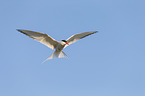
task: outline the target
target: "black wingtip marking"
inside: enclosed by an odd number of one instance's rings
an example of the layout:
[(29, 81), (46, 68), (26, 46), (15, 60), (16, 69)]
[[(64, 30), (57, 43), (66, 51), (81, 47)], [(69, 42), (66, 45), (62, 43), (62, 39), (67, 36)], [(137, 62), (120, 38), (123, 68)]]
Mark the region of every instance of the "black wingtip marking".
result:
[(95, 33), (99, 32), (100, 31), (95, 31)]
[(20, 29), (15, 29), (18, 31), (20, 31)]
[(94, 32), (89, 34), (82, 37), (81, 39), (85, 37), (98, 32), (99, 31), (94, 31)]
[(22, 33), (25, 33), (20, 29), (15, 29), (18, 31)]
[(18, 31), (26, 35), (27, 36), (28, 36), (33, 39), (35, 39), (35, 38), (24, 32), (20, 29), (15, 29)]
[(23, 33), (22, 29), (15, 29), (18, 31)]

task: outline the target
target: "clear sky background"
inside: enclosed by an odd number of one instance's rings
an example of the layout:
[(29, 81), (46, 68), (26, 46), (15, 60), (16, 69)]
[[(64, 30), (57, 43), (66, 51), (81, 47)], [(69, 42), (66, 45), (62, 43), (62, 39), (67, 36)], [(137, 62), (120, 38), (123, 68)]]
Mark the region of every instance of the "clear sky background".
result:
[[(0, 96), (145, 96), (145, 0), (0, 0), (0, 21), (1, 35), (0, 42), (1, 40), (0, 55)], [(40, 63), (43, 61), (53, 53), (53, 51), (40, 43), (16, 31), (16, 29), (24, 29), (36, 31), (48, 34), (57, 40), (67, 39), (70, 36), (77, 33), (92, 31), (99, 31), (99, 32), (83, 39), (71, 45), (63, 51), (68, 55), (69, 59), (66, 58), (49, 60), (42, 64)]]

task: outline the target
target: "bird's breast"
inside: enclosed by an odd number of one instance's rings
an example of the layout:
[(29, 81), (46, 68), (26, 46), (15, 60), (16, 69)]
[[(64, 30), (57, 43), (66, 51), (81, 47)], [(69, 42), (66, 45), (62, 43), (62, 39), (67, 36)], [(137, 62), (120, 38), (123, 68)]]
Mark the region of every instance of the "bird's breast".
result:
[(66, 45), (58, 44), (56, 47), (57, 52), (58, 51), (61, 51), (64, 47)]

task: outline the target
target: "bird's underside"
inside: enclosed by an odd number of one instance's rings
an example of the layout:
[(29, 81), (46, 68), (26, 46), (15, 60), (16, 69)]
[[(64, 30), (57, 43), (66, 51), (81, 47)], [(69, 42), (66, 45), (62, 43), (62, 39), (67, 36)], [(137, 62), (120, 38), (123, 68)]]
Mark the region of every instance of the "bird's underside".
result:
[(33, 31), (18, 29), (17, 29), (18, 31), (24, 34), (37, 41), (45, 45), (53, 50), (54, 49), (55, 49), (54, 53), (44, 61), (43, 62), (43, 63), (48, 60), (51, 59), (56, 58), (60, 58), (67, 57), (67, 56), (62, 50), (68, 46), (69, 45), (76, 42), (77, 41), (85, 37), (95, 33), (99, 31), (94, 31), (81, 33), (73, 35), (66, 40), (58, 41), (57, 41), (48, 35), (46, 34)]

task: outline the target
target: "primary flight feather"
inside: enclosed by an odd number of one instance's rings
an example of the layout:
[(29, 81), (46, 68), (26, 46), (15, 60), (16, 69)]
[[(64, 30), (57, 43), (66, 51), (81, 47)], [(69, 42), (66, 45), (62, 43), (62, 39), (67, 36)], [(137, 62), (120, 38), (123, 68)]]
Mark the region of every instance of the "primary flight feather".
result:
[(95, 33), (99, 31), (94, 31), (81, 33), (73, 35), (66, 40), (58, 41), (57, 41), (48, 35), (43, 33), (36, 32), (28, 30), (17, 29), (18, 31), (24, 34), (37, 41), (38, 41), (43, 44), (52, 49), (55, 49), (55, 52), (49, 57), (44, 61), (42, 62), (44, 62), (49, 59), (58, 58), (67, 57), (66, 55), (62, 50), (69, 45), (76, 42), (77, 41), (85, 37)]

